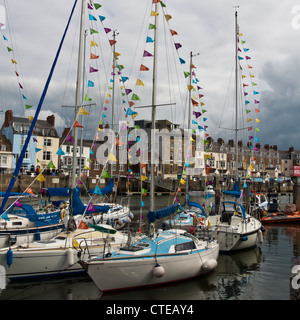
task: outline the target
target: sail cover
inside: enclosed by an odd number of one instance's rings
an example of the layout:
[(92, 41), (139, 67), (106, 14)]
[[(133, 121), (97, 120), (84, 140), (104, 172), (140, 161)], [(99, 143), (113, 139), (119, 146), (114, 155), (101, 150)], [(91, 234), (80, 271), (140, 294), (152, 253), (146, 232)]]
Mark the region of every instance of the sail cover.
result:
[(241, 196), (241, 192), (240, 187), (237, 181), (236, 181), (234, 185), (232, 190), (231, 191), (223, 190), (222, 192), (226, 195), (230, 195), (234, 197), (239, 198)]
[(168, 216), (178, 211), (179, 205), (180, 204), (177, 203), (173, 204), (164, 208), (153, 211), (148, 212), (147, 216), (150, 223), (160, 219)]

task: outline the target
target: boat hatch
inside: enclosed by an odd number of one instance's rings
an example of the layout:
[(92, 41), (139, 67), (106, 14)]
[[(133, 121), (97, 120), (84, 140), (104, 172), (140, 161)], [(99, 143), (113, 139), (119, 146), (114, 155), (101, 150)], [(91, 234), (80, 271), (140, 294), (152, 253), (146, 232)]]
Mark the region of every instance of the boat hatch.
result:
[(195, 245), (194, 241), (190, 241), (188, 242), (177, 244), (175, 246), (175, 251), (179, 251), (188, 250), (196, 249), (196, 245)]
[(144, 249), (144, 247), (134, 246), (130, 246), (126, 245), (122, 247), (121, 246), (120, 250), (134, 252), (140, 251)]

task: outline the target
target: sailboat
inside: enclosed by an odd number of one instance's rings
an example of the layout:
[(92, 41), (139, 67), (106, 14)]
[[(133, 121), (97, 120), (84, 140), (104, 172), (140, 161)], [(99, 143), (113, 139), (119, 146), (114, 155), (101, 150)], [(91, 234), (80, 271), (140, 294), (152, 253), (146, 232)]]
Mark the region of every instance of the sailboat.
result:
[[(182, 230), (178, 229), (166, 230), (159, 230), (155, 232), (154, 222), (177, 212), (180, 204), (176, 203), (162, 209), (155, 210), (154, 191), (155, 184), (154, 177), (154, 161), (151, 161), (151, 184), (150, 193), (151, 199), (150, 210), (147, 215), (149, 223), (149, 235), (143, 237), (138, 241), (131, 242), (117, 250), (107, 253), (106, 255), (84, 260), (80, 260), (80, 263), (97, 286), (103, 292), (121, 290), (140, 287), (144, 287), (169, 283), (195, 277), (214, 270), (217, 265), (217, 260), (219, 252), (219, 244), (215, 241), (203, 241), (196, 238)], [(156, 92), (157, 46), (159, 1), (155, 1), (155, 6), (152, 12), (155, 12), (154, 45), (153, 72), (152, 117), (152, 129), (155, 129), (156, 109)], [(156, 142), (152, 141), (152, 149)], [(153, 155), (153, 148), (151, 154)]]
[[(236, 150), (235, 158), (236, 160), (236, 173), (235, 182), (232, 190), (222, 190), (220, 199), (216, 199), (216, 203), (212, 208), (208, 216), (208, 222), (213, 230), (220, 246), (220, 251), (227, 252), (251, 248), (263, 242), (262, 227), (261, 222), (246, 212), (246, 211), (240, 200), (242, 193), (239, 185), (238, 172), (238, 124), (238, 85), (237, 81), (238, 77), (238, 39), (239, 31), (237, 19), (237, 11), (235, 11), (235, 73), (236, 81), (235, 86), (236, 126), (235, 130)], [(234, 201), (225, 201), (225, 196), (229, 196), (233, 197)]]
[[(208, 232), (214, 236), (218, 242), (220, 247), (220, 251), (225, 252), (229, 252), (237, 250), (247, 249), (255, 246), (263, 241), (262, 226), (260, 222), (252, 216), (246, 213), (244, 206), (240, 202), (241, 192), (238, 181), (236, 169), (236, 180), (232, 190), (228, 191), (224, 189), (221, 193), (221, 197), (217, 203), (212, 207), (209, 214), (205, 214), (204, 208), (199, 204), (186, 202), (186, 209), (177, 214), (174, 219), (171, 219), (164, 222), (163, 227), (167, 229), (172, 228), (181, 228), (194, 233), (198, 236), (202, 237), (204, 233)], [(237, 63), (238, 59), (237, 54), (238, 49), (237, 46), (238, 29), (237, 20), (237, 12), (235, 12), (236, 52), (236, 74), (238, 69)], [(230, 196), (234, 198), (233, 201), (224, 201), (225, 196)], [(236, 142), (238, 130), (236, 121)], [(236, 90), (236, 109), (237, 107), (237, 88)], [(236, 148), (236, 162), (238, 157)], [(195, 210), (198, 206), (199, 210)]]

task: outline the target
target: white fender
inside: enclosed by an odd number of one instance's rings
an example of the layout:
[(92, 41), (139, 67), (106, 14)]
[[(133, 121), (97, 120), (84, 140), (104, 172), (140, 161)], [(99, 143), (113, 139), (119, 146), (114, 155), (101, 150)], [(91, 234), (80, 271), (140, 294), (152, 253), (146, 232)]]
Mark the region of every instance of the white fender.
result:
[(203, 271), (208, 272), (214, 270), (217, 266), (217, 261), (214, 259), (208, 259), (210, 260), (205, 261), (202, 266)]
[(72, 248), (68, 248), (67, 251), (67, 262), (68, 266), (70, 266), (74, 264), (74, 250)]
[(158, 278), (161, 278), (165, 273), (165, 272), (164, 268), (160, 265), (156, 264), (156, 265), (153, 269), (153, 275)]

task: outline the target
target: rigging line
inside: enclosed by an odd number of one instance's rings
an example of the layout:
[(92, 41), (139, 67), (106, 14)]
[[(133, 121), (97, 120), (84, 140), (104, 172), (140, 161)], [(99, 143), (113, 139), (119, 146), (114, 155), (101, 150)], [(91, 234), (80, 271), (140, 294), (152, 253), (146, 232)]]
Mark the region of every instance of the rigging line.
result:
[(77, 2), (77, 0), (75, 0), (67, 25), (62, 38), (57, 52), (54, 60), (48, 77), (43, 91), (35, 114), (34, 119), (31, 124), (29, 131), (18, 161), (13, 175), (11, 179), (10, 183), (6, 192), (0, 208), (0, 216), (2, 214), (10, 193), (14, 185), (21, 167), (29, 142), (31, 138), (34, 127), (38, 117), (46, 95), (48, 88), (50, 84), (59, 55), (71, 21)]
[[(13, 56), (14, 60), (17, 60), (18, 62), (19, 67), (20, 71), (18, 69), (19, 73), (19, 78), (23, 79), (22, 80), (22, 83), (24, 83), (23, 77), (22, 76), (22, 72), (21, 61), (19, 58), (17, 53), (19, 52), (17, 45), (17, 42), (15, 36), (14, 29), (12, 26), (11, 28), (7, 28), (10, 36), (10, 42), (14, 44), (13, 45), (15, 49), (11, 53)], [(4, 4), (6, 12), (8, 22), (7, 24), (13, 25), (12, 19), (10, 17), (9, 8), (7, 4), (6, 5), (6, 0), (4, 0)], [(23, 106), (25, 105), (22, 97), (22, 93), (20, 88), (18, 84), (19, 96), (22, 107)], [(26, 114), (26, 109), (23, 109), (24, 113), (24, 117)], [(15, 73), (17, 70), (16, 65), (14, 68)], [(25, 85), (23, 89), (25, 92), (26, 93), (25, 87)], [(14, 57), (17, 56), (17, 58)], [(25, 94), (26, 95), (27, 97), (27, 94)]]

